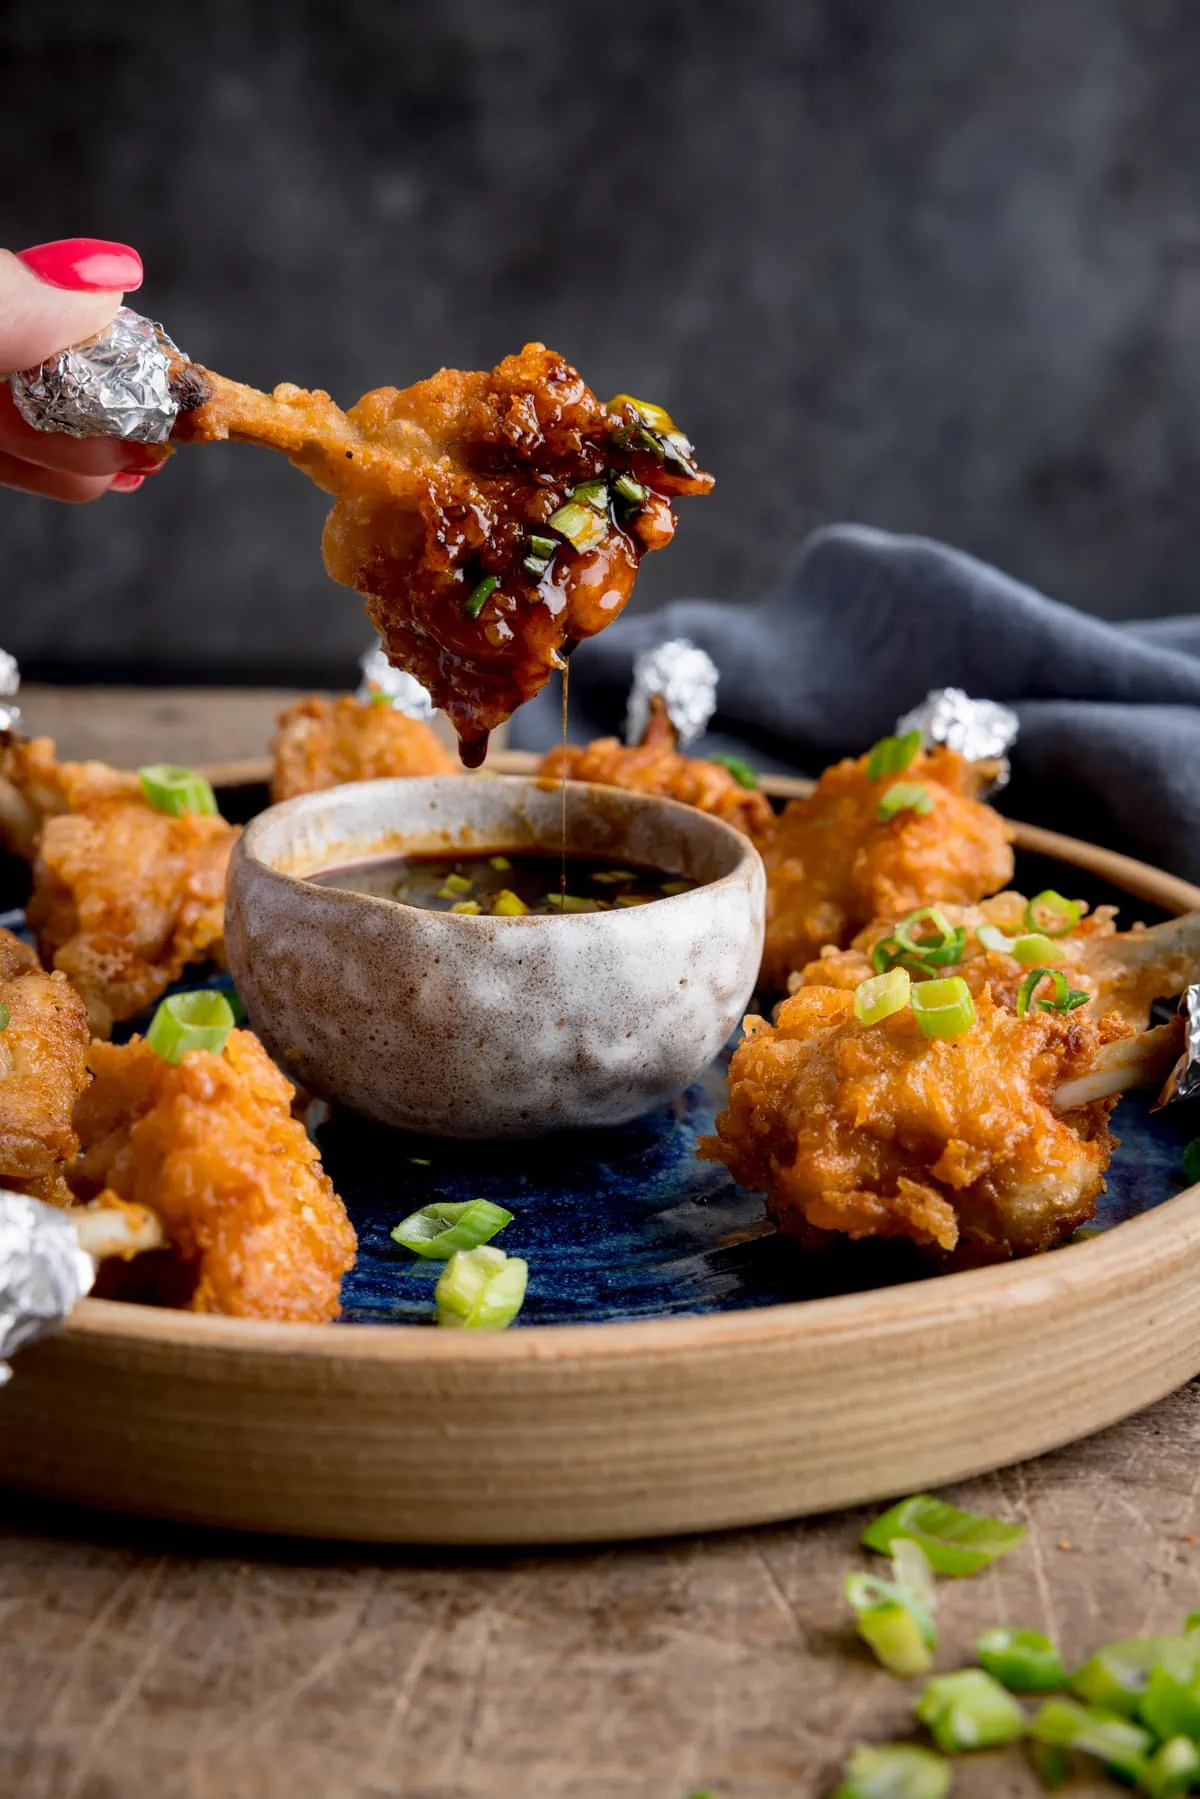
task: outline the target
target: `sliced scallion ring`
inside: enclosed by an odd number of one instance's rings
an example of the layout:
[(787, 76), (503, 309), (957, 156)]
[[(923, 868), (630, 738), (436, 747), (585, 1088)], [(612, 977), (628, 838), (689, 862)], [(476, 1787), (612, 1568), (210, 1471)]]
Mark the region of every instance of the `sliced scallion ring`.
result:
[(867, 779), (874, 781), (903, 772), (912, 762), (921, 750), (923, 738), (920, 730), (916, 729), (902, 735), (885, 737), (875, 743), (868, 753), (866, 771)]
[(546, 522), (566, 539), (576, 551), (582, 553), (596, 548), (605, 538), (609, 529), (607, 516), (602, 516), (590, 503), (570, 499), (555, 511)]
[(1029, 1726), (1033, 1741), (1086, 1754), (1135, 1782), (1142, 1774), (1154, 1745), (1150, 1733), (1124, 1718), (1112, 1717), (1069, 1700), (1053, 1699), (1046, 1701)]
[(900, 1743), (859, 1745), (852, 1752), (841, 1784), (834, 1795), (834, 1799), (947, 1799), (952, 1790), (953, 1772), (950, 1762), (940, 1755), (919, 1746)]
[(1088, 1659), (1071, 1677), (1070, 1686), (1073, 1693), (1088, 1704), (1108, 1712), (1132, 1717), (1136, 1715), (1152, 1671), (1176, 1639), (1160, 1636), (1121, 1640), (1105, 1646)]
[(1042, 1691), (1065, 1685), (1066, 1675), (1058, 1648), (1045, 1634), (1033, 1630), (999, 1627), (986, 1632), (976, 1640), (976, 1653), (982, 1667), (1010, 1690), (1021, 1692)]
[[(957, 964), (961, 959), (966, 939), (966, 928), (962, 925), (952, 926), (938, 906), (928, 906), (917, 910), (896, 922), (893, 928), (894, 939), (908, 952), (930, 966), (943, 966)], [(927, 925), (931, 927), (919, 936), (914, 935), (916, 927)]]
[(844, 1596), (856, 1614), (856, 1629), (880, 1662), (892, 1672), (904, 1677), (927, 1672), (932, 1668), (937, 1636), (932, 1614), (922, 1599), (907, 1587), (856, 1571), (846, 1576), (843, 1584)]
[(1051, 939), (1038, 931), (1020, 936), (1013, 942), (1011, 952), (1013, 958), (1024, 966), (1043, 965), (1053, 965), (1060, 953)]
[(456, 1251), (473, 1249), (488, 1242), (512, 1221), (513, 1214), (487, 1200), (476, 1199), (468, 1202), (437, 1202), (426, 1206), (411, 1214), (391, 1231), (392, 1240), (421, 1257), (447, 1261)]
[(758, 774), (751, 765), (742, 758), (730, 753), (718, 752), (711, 755), (708, 759), (715, 765), (724, 768), (741, 787), (750, 790), (757, 789), (760, 784)]
[(1185, 1637), (1168, 1644), (1152, 1669), (1138, 1706), (1138, 1718), (1162, 1742), (1180, 1734), (1200, 1741), (1200, 1643)]
[(935, 1572), (955, 1576), (974, 1574), (1025, 1540), (1025, 1528), (985, 1515), (964, 1511), (929, 1495), (916, 1495), (899, 1502), (870, 1523), (860, 1538), (864, 1546), (881, 1554), (890, 1554), (897, 1539), (909, 1538), (921, 1547)]
[(161, 764), (142, 766), (138, 771), (143, 796), (155, 810), (176, 817), (192, 814), (216, 816), (218, 809), (213, 789), (205, 778), (191, 769), (174, 765)]
[(1054, 938), (1065, 936), (1080, 922), (1084, 909), (1081, 904), (1066, 899), (1054, 890), (1044, 890), (1029, 901), (1025, 907), (1024, 922), (1029, 932), (1040, 932), (1047, 936)]
[(1011, 955), (1016, 939), (1010, 938), (997, 927), (988, 922), (975, 928), (976, 939), (986, 949), (995, 953)]
[(7, 1005), (0, 1002), (0, 1031), (6, 1030), (11, 1020), (11, 1013), (10, 1009)]
[(1142, 1786), (1149, 1799), (1178, 1799), (1195, 1789), (1200, 1772), (1200, 1751), (1195, 1742), (1185, 1735), (1176, 1735), (1163, 1743), (1152, 1757), (1142, 1773)]
[(612, 485), (616, 494), (631, 505), (643, 505), (649, 496), (649, 489), (637, 481), (629, 473), (620, 473), (614, 477)]
[(455, 1251), (439, 1278), (435, 1291), (438, 1324), (444, 1327), (481, 1329), (507, 1328), (519, 1312), (525, 1297), (528, 1269), (525, 1261), (485, 1244), (473, 1249)]
[(910, 1000), (914, 1016), (923, 1035), (929, 1039), (948, 1039), (963, 1035), (974, 1024), (976, 1013), (973, 998), (965, 981), (959, 975), (948, 978), (924, 982), (913, 987)]
[(854, 992), (854, 1013), (859, 1022), (869, 1027), (909, 1005), (912, 983), (910, 974), (903, 967), (895, 967), (886, 972), (875, 975), (860, 983)]
[(516, 893), (509, 889), (502, 889), (490, 900), (489, 911), (492, 916), (510, 917), (528, 915), (530, 908)]
[[(1071, 989), (1061, 971), (1047, 966), (1040, 966), (1031, 970), (1018, 989), (1016, 1008), (1017, 1016), (1025, 1017), (1033, 1006), (1043, 1011), (1064, 1014), (1088, 1003), (1091, 996), (1087, 992)], [(1048, 978), (1053, 987), (1053, 998), (1034, 998), (1040, 984)]]
[(880, 799), (876, 808), (876, 816), (882, 822), (888, 821), (903, 811), (911, 811), (917, 815), (925, 815), (932, 811), (934, 803), (933, 797), (924, 785), (910, 783), (895, 783)]
[(654, 403), (644, 401), (623, 393), (613, 397), (608, 404), (609, 412), (628, 413), (654, 431), (666, 434), (677, 430), (674, 420), (666, 410)]
[(500, 584), (499, 576), (487, 575), (476, 584), (464, 601), (462, 607), (463, 614), (470, 619), (477, 619), (488, 600)]
[(967, 1669), (931, 1678), (915, 1708), (915, 1717), (927, 1726), (939, 1748), (947, 1754), (998, 1747), (1016, 1740), (1026, 1732), (1026, 1716), (1021, 1706), (999, 1682), (983, 1669)]
[(227, 998), (221, 992), (201, 990), (169, 996), (161, 1002), (146, 1033), (146, 1043), (164, 1061), (176, 1064), (190, 1051), (201, 1050), (221, 1053), (235, 1024), (233, 1011)]

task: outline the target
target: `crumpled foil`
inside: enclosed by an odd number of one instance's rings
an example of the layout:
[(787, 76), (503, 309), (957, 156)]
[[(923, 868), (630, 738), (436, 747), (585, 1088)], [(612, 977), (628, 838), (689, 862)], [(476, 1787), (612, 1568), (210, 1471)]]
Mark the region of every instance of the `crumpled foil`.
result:
[(1172, 1103), (1200, 1096), (1200, 983), (1188, 987), (1180, 999), (1178, 1010), (1184, 1024), (1184, 1051), (1168, 1078), (1153, 1109), (1157, 1110)]
[(0, 732), (16, 730), (20, 724), (21, 712), (13, 697), (18, 693), (20, 685), (20, 673), (17, 661), (10, 653), (0, 649)]
[(180, 407), (171, 387), (172, 361), (186, 360), (161, 326), (128, 308), (121, 308), (107, 328), (81, 344), (70, 346), (32, 370), (11, 374), (10, 384), (14, 402), (22, 417), (35, 429), (86, 438), (97, 435), (158, 445), (168, 441)]
[(649, 721), (649, 702), (652, 695), (661, 694), (682, 748), (703, 734), (716, 708), (718, 670), (710, 655), (686, 639), (668, 640), (642, 653), (635, 661), (625, 723), (625, 739), (630, 746), (641, 743)]
[(97, 1268), (91, 1257), (81, 1249), (69, 1211), (0, 1188), (0, 1386), (11, 1378), (6, 1359), (25, 1345), (58, 1329), (81, 1298), (91, 1290)]
[(408, 672), (395, 667), (389, 662), (381, 640), (360, 658), (361, 681), (355, 696), (361, 701), (369, 700), (377, 693), (386, 695), (394, 709), (411, 718), (422, 720), (431, 718), (435, 709), (429, 691)]
[(902, 735), (918, 728), (922, 733), (923, 747), (927, 749), (936, 744), (944, 744), (970, 761), (1001, 760), (1004, 764), (988, 787), (988, 793), (998, 792), (1008, 783), (1009, 775), (1006, 753), (1017, 739), (1020, 721), (1011, 709), (993, 701), (972, 699), (961, 689), (948, 687), (929, 691), (924, 701), (897, 721), (895, 734)]

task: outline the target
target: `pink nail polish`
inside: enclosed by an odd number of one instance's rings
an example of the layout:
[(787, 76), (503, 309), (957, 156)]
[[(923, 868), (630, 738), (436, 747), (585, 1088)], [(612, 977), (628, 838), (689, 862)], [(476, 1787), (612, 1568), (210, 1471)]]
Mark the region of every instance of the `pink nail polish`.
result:
[(129, 246), (105, 240), (78, 237), (37, 245), (17, 253), (19, 259), (42, 281), (52, 286), (73, 291), (134, 291), (140, 286), (143, 278), (143, 266), (139, 254)]
[(137, 490), (143, 483), (146, 477), (142, 474), (126, 473), (119, 473), (112, 478), (108, 491), (120, 493), (131, 493)]

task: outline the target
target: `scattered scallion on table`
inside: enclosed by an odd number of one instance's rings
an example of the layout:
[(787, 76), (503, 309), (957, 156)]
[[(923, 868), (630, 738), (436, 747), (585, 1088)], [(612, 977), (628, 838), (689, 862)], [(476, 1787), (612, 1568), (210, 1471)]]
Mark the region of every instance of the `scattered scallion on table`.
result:
[(965, 1511), (930, 1495), (917, 1495), (899, 1502), (869, 1524), (860, 1539), (865, 1547), (879, 1553), (892, 1554), (895, 1543), (904, 1537), (918, 1544), (936, 1573), (959, 1576), (977, 1573), (1025, 1539), (1025, 1528), (989, 1516)]
[(983, 1633), (976, 1641), (976, 1653), (983, 1669), (1010, 1690), (1017, 1692), (1034, 1692), (1048, 1690), (1065, 1685), (1066, 1675), (1059, 1650), (1047, 1636), (1035, 1630), (999, 1627)]
[(1132, 1781), (1138, 1781), (1145, 1770), (1154, 1743), (1150, 1733), (1125, 1718), (1111, 1716), (1102, 1711), (1080, 1705), (1070, 1700), (1052, 1699), (1045, 1702), (1030, 1724), (1030, 1734), (1035, 1742), (1088, 1755)]
[(1054, 890), (1043, 890), (1027, 903), (1024, 914), (1024, 922), (1028, 931), (1041, 933), (1052, 938), (1065, 936), (1081, 921), (1084, 909), (1080, 903), (1067, 900)]
[(218, 812), (214, 791), (207, 780), (193, 770), (175, 765), (161, 764), (142, 766), (138, 771), (143, 796), (155, 810), (176, 817), (192, 814), (215, 816)]
[(170, 996), (161, 1002), (146, 1033), (146, 1043), (164, 1062), (177, 1063), (190, 1051), (202, 1049), (221, 1054), (234, 1027), (234, 1013), (225, 994), (213, 991), (194, 991)]
[(866, 773), (869, 780), (874, 781), (903, 772), (912, 762), (920, 751), (922, 744), (922, 732), (918, 728), (899, 736), (887, 736), (876, 742), (868, 753)]
[(729, 752), (715, 752), (708, 758), (712, 763), (725, 769), (732, 777), (738, 785), (747, 790), (756, 790), (760, 784), (758, 775), (754, 768), (742, 758)]
[(956, 1037), (968, 1031), (975, 1021), (976, 1013), (972, 995), (965, 981), (959, 976), (924, 982), (912, 987), (911, 1006), (918, 1026), (925, 1037), (931, 1039), (944, 1039)]
[(528, 1273), (527, 1263), (521, 1258), (506, 1256), (504, 1252), (486, 1243), (475, 1248), (455, 1251), (438, 1280), (435, 1292), (438, 1325), (445, 1328), (496, 1329), (508, 1327), (520, 1311), (525, 1297)]
[(1151, 1758), (1142, 1773), (1141, 1784), (1149, 1799), (1181, 1799), (1182, 1795), (1194, 1791), (1200, 1782), (1200, 1749), (1190, 1737), (1181, 1735), (1164, 1742)]
[(1167, 1645), (1151, 1672), (1138, 1707), (1138, 1718), (1162, 1741), (1182, 1734), (1200, 1743), (1200, 1643), (1185, 1637)]
[(1101, 1648), (1076, 1671), (1069, 1683), (1073, 1693), (1088, 1704), (1108, 1712), (1132, 1717), (1136, 1714), (1154, 1668), (1173, 1639), (1159, 1636), (1120, 1640)]
[[(1092, 996), (1088, 992), (1070, 988), (1065, 976), (1060, 970), (1046, 966), (1034, 967), (1018, 988), (1016, 1007), (1017, 1016), (1025, 1017), (1033, 1006), (1043, 1011), (1063, 1014), (1087, 1004)], [(1048, 979), (1052, 984), (1052, 997), (1034, 997), (1043, 981)]]
[[(853, 1572), (845, 1577), (843, 1593), (855, 1614), (857, 1631), (884, 1667), (903, 1677), (929, 1672), (933, 1666), (933, 1651), (938, 1643), (930, 1590), (924, 1581), (913, 1582), (909, 1568), (908, 1577), (885, 1581), (867, 1573)], [(902, 1575), (904, 1563), (892, 1573)]]
[(946, 1799), (952, 1788), (953, 1774), (951, 1764), (942, 1756), (918, 1746), (906, 1744), (858, 1745), (852, 1752), (841, 1784), (832, 1799)]
[(939, 1748), (947, 1754), (998, 1747), (1018, 1739), (1025, 1733), (1027, 1722), (1023, 1708), (999, 1682), (983, 1669), (967, 1669), (931, 1678), (915, 1708), (915, 1717), (927, 1726)]
[(393, 1241), (425, 1259), (448, 1260), (456, 1251), (473, 1249), (490, 1241), (512, 1221), (513, 1214), (492, 1202), (480, 1198), (467, 1202), (435, 1202), (411, 1214), (390, 1232)]
[(932, 811), (934, 803), (933, 797), (924, 785), (911, 783), (895, 783), (879, 800), (876, 809), (876, 816), (882, 822), (887, 822), (904, 810), (919, 815), (925, 815)]

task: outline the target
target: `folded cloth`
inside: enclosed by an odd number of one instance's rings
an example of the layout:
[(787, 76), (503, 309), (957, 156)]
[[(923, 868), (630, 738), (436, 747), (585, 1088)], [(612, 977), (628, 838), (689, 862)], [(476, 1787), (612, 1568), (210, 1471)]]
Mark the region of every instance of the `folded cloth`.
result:
[[(752, 606), (683, 599), (654, 614), (623, 620), (575, 653), (570, 672), (571, 738), (620, 733), (634, 658), (656, 642), (684, 636), (708, 651), (720, 671), (717, 713), (694, 755), (724, 749), (739, 751), (763, 770), (814, 773), (841, 756), (860, 753), (933, 689), (949, 686), (1014, 707), (1021, 731), (1012, 755), (1013, 781), (999, 802), (1009, 814), (1117, 848), (1200, 883), (1200, 616), (1116, 625), (1086, 616), (943, 544), (845, 524), (815, 532), (777, 590)], [(546, 694), (515, 716), (510, 742), (540, 750), (560, 739), (558, 694)]]

